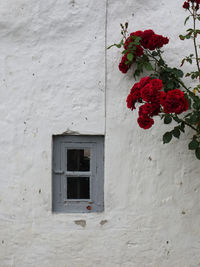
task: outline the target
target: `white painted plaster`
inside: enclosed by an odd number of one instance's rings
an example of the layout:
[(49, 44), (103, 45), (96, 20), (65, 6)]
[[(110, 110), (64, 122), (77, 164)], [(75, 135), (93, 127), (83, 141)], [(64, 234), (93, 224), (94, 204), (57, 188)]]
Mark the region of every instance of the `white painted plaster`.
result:
[[(187, 144), (191, 135), (189, 131), (179, 141), (175, 140), (169, 145), (162, 145), (162, 135), (168, 128), (158, 120), (151, 130), (145, 131), (138, 127), (136, 121), (137, 114), (126, 108), (125, 99), (133, 83), (131, 75), (125, 76), (118, 71), (118, 67), (120, 52), (116, 49), (108, 50), (107, 55), (107, 71), (105, 67), (105, 41), (108, 45), (118, 41), (120, 37), (119, 23), (128, 20), (132, 31), (151, 28), (160, 34), (164, 34), (170, 37), (170, 42), (166, 49), (166, 57), (172, 66), (179, 66), (180, 62), (179, 57), (185, 55), (185, 51), (191, 44), (179, 41), (178, 36), (180, 31), (184, 32), (183, 22), (185, 14), (181, 8), (183, 1), (145, 0), (108, 0), (107, 40), (105, 40), (106, 6), (106, 0), (50, 0), (46, 1), (34, 0), (1, 0), (0, 5), (0, 79), (1, 83), (0, 126), (0, 263), (0, 267), (94, 267), (98, 266), (113, 267), (200, 267), (200, 166), (192, 152), (188, 151)], [(66, 131), (73, 131), (85, 134), (106, 134), (105, 159), (105, 212), (97, 214), (51, 214), (51, 162), (52, 152), (51, 143), (53, 134), (60, 134)], [(105, 72), (108, 80), (105, 94)]]

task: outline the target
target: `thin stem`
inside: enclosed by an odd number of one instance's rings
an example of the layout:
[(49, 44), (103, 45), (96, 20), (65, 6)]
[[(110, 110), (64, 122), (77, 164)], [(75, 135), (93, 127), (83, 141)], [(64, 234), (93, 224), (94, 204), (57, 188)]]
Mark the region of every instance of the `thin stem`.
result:
[(187, 125), (195, 131), (198, 132), (198, 130), (189, 123), (184, 120), (179, 118), (179, 120)]
[(196, 40), (197, 36), (196, 31), (196, 17), (195, 12), (196, 12), (194, 8), (194, 3), (193, 5), (193, 15), (192, 13), (193, 21), (193, 26), (194, 30), (193, 37), (194, 46), (195, 50), (196, 62), (199, 74), (198, 73), (199, 79), (200, 82), (200, 69), (199, 62), (198, 58), (199, 60), (198, 54)]
[[(190, 94), (194, 95), (193, 92), (190, 91), (183, 82), (184, 81), (182, 81), (176, 77), (173, 78), (176, 79), (182, 86), (183, 87), (184, 87), (186, 91)], [(154, 59), (156, 63), (160, 63), (161, 62), (147, 50), (146, 51), (148, 56)], [(162, 59), (162, 62), (164, 62), (163, 67), (167, 67), (167, 65), (164, 61), (161, 55), (160, 51), (159, 50), (157, 51), (160, 58), (161, 61)], [(161, 72), (157, 71), (154, 69), (155, 72), (159, 73)]]
[(198, 133), (199, 132), (196, 128), (186, 121), (182, 119), (181, 119), (176, 115), (171, 114), (171, 117), (174, 118), (178, 118), (180, 122), (181, 122), (185, 124), (191, 128)]
[(194, 93), (189, 90), (186, 86), (180, 79), (176, 78), (175, 78), (182, 86), (182, 88), (183, 86), (185, 90), (191, 95), (191, 94), (194, 95)]

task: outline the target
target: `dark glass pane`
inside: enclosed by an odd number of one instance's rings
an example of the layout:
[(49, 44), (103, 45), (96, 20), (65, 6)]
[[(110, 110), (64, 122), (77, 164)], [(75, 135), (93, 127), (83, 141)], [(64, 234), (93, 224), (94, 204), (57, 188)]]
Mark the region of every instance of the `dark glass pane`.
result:
[(89, 171), (90, 169), (90, 149), (68, 149), (67, 152), (67, 170), (70, 171)]
[(67, 198), (70, 199), (90, 199), (90, 192), (89, 177), (67, 177)]

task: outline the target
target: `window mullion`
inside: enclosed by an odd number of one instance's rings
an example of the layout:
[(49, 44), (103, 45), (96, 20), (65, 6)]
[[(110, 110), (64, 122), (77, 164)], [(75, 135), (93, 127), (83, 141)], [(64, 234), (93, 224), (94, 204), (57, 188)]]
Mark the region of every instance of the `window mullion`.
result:
[(73, 172), (67, 171), (63, 173), (65, 174), (63, 175), (70, 176), (76, 176), (80, 177), (91, 176), (92, 174), (91, 170), (90, 172), (83, 172), (77, 171)]

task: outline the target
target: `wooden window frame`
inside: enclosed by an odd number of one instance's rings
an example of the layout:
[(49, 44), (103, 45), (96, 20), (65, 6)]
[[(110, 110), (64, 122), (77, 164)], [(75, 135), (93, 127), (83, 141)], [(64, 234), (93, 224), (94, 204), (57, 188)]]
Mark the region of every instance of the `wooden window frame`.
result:
[[(104, 136), (90, 135), (54, 135), (53, 138), (53, 157), (52, 180), (52, 191), (53, 195), (52, 202), (52, 208), (53, 212), (64, 213), (77, 213), (98, 212), (102, 212), (104, 209)], [(90, 148), (90, 171), (67, 171), (67, 148), (73, 149)], [(71, 177), (75, 177), (90, 177), (90, 199), (67, 199), (67, 177)]]

